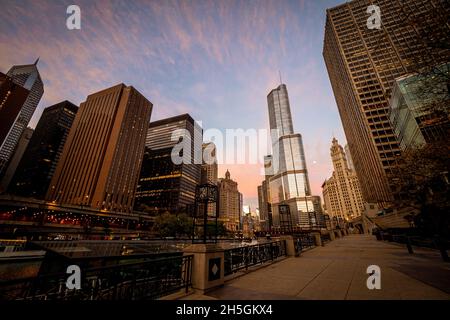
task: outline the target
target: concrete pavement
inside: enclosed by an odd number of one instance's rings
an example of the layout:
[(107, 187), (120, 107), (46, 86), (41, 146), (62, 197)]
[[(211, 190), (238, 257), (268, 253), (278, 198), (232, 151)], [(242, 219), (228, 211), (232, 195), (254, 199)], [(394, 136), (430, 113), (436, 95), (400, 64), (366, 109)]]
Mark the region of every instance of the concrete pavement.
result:
[[(408, 254), (406, 247), (396, 244), (378, 241), (373, 236), (361, 235), (351, 235), (328, 243), (324, 246), (305, 252), (298, 258), (292, 257), (247, 273), (234, 279), (227, 281), (223, 287), (214, 290), (204, 295), (193, 294), (183, 299), (236, 299), (240, 300), (265, 299), (269, 300), (284, 299), (336, 299), (357, 300), (380, 299), (441, 299), (450, 300), (450, 264), (442, 261), (438, 252), (426, 249), (416, 249), (413, 255)], [(381, 290), (368, 290), (366, 283), (368, 276), (365, 271), (369, 265), (378, 265), (381, 269)]]

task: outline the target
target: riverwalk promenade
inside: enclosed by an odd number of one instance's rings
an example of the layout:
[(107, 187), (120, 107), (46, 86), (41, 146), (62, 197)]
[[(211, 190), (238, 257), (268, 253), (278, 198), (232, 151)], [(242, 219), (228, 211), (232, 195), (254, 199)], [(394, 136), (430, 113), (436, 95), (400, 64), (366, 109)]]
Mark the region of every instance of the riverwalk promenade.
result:
[[(443, 262), (438, 251), (426, 249), (415, 248), (414, 254), (409, 254), (405, 246), (393, 243), (378, 241), (373, 236), (363, 235), (349, 235), (302, 253), (300, 257), (289, 257), (277, 262), (234, 275), (232, 279), (226, 280), (224, 285), (202, 295), (194, 293), (183, 298), (189, 300), (222, 299), (254, 300), (258, 299), (271, 300), (282, 299), (307, 300), (316, 299), (321, 300), (328, 299), (349, 300), (394, 299), (439, 299), (450, 300), (450, 263)], [(366, 283), (369, 276), (366, 272), (369, 265), (376, 265), (380, 267), (381, 275), (381, 288), (369, 290)]]

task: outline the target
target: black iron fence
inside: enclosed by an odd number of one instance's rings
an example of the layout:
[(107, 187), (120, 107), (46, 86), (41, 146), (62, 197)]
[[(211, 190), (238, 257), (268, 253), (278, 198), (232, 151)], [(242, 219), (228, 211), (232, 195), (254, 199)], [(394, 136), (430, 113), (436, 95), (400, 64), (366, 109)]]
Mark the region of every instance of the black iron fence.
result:
[(285, 240), (277, 241), (252, 245), (230, 249), (224, 251), (224, 272), (225, 276), (229, 275), (240, 270), (269, 261), (272, 261), (278, 258), (286, 255), (286, 245)]
[(301, 234), (293, 235), (294, 246), (296, 254), (297, 255), (298, 255), (303, 251), (310, 248), (315, 247), (315, 240), (314, 236), (308, 233), (306, 234)]
[(321, 234), (321, 239), (322, 243), (330, 242), (331, 240), (330, 234), (328, 233), (324, 234)]
[(437, 236), (430, 238), (432, 237), (425, 237), (417, 235), (401, 234), (395, 234), (388, 232), (380, 231), (376, 233), (377, 240), (385, 240), (391, 242), (395, 242), (405, 244), (409, 253), (414, 254), (413, 246), (432, 249), (439, 250), (442, 258), (445, 261), (449, 263), (450, 259), (447, 251), (450, 249), (450, 240), (446, 239)]
[(70, 274), (60, 274), (40, 276), (30, 279), (23, 279), (16, 281), (0, 282), (0, 300), (149, 300), (156, 299), (183, 289), (187, 292), (191, 284), (192, 265), (193, 255), (186, 255), (135, 263), (81, 270), (81, 289), (67, 289), (66, 282)]

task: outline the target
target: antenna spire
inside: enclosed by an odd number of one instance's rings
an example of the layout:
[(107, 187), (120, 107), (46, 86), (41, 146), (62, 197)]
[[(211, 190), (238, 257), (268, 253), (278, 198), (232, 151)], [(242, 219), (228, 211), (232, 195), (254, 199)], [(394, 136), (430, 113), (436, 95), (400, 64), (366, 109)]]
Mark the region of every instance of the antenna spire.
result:
[(34, 63), (34, 65), (38, 65), (37, 64), (39, 61), (40, 57), (38, 57)]
[(279, 71), (280, 85), (282, 84), (282, 79), (280, 69)]

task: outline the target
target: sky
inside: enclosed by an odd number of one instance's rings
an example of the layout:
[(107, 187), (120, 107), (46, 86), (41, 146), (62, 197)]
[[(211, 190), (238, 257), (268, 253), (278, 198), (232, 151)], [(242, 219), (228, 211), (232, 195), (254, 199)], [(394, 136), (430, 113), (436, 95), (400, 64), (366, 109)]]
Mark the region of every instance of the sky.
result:
[[(188, 112), (194, 119), (201, 122), (204, 130), (214, 128), (223, 132), (227, 129), (269, 129), (267, 105), (267, 94), (282, 82), (287, 85), (295, 131), (302, 134), (311, 186), (314, 195), (321, 195), (321, 183), (333, 173), (329, 150), (333, 135), (344, 145), (345, 137), (322, 55), (326, 9), (341, 4), (345, 0), (309, 0), (283, 1), (250, 0), (136, 1), (91, 1), (42, 1), (0, 0), (0, 71), (6, 73), (11, 66), (32, 63), (40, 56), (38, 67), (44, 83), (45, 93), (29, 125), (34, 128), (44, 108), (66, 99), (78, 105), (86, 99), (87, 95), (119, 83), (133, 86), (154, 104), (151, 121)], [(219, 164), (219, 178), (228, 169), (244, 195), (244, 204), (250, 205), (253, 211), (257, 206), (257, 187), (264, 178), (261, 174), (262, 163), (250, 164)], [(81, 10), (81, 30), (69, 30), (66, 26), (67, 6), (77, 4)]]

